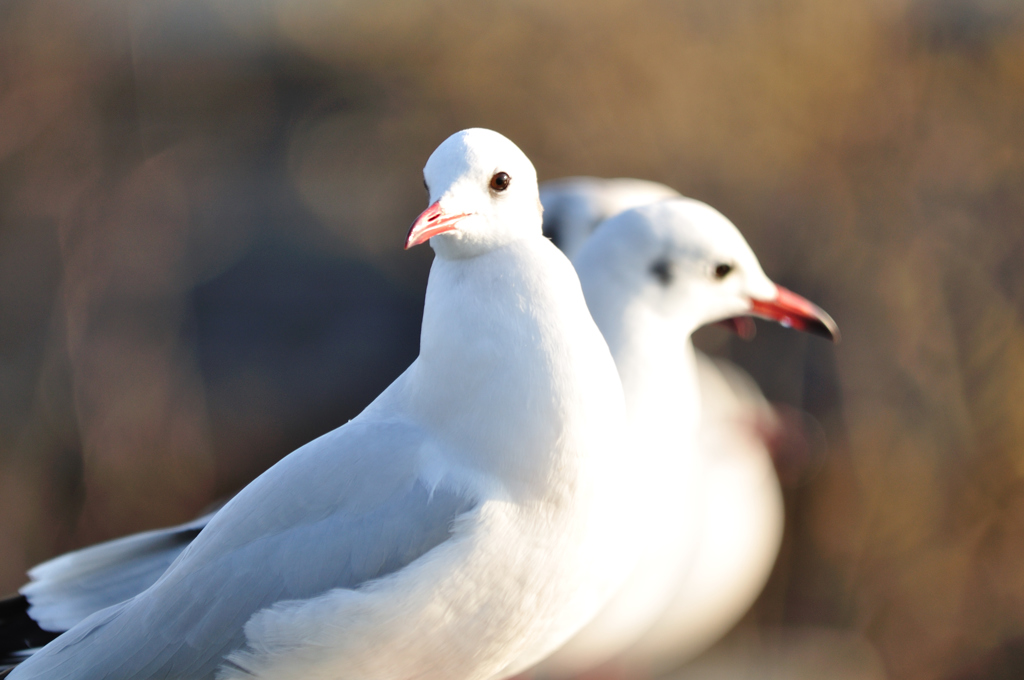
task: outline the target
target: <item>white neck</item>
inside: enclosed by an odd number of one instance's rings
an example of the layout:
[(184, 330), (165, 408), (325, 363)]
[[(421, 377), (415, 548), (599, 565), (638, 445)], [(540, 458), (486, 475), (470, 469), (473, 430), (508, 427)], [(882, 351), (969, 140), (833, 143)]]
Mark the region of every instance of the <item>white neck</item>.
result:
[(696, 435), (700, 409), (700, 399), (696, 376), (695, 356), (689, 329), (654, 317), (650, 313), (634, 315), (627, 313), (621, 328), (614, 335), (616, 341), (610, 344), (624, 389), (630, 426), (635, 431), (648, 431), (668, 428), (676, 445), (688, 452), (696, 448), (688, 445)]
[(695, 455), (695, 439), (700, 410), (700, 401), (694, 351), (690, 337), (697, 324), (679, 316), (667, 317), (657, 313), (641, 300), (620, 289), (614, 280), (583, 271), (583, 288), (595, 320), (607, 341), (617, 366), (625, 394), (629, 424), (634, 437), (641, 435), (648, 441), (661, 441), (683, 454)]
[[(498, 476), (514, 493), (532, 496), (573, 492), (571, 487), (586, 479), (584, 467), (604, 464), (608, 445), (594, 446), (586, 437), (607, 436), (609, 424), (621, 419), (622, 399), (611, 356), (587, 311), (575, 272), (562, 254), (541, 236), (523, 239), (474, 258), (462, 259), (434, 258), (424, 308), (420, 354), (409, 373), (405, 394), (407, 407), (418, 423), (431, 423), (430, 430), (467, 467)], [(494, 422), (501, 422), (503, 431), (494, 431)]]

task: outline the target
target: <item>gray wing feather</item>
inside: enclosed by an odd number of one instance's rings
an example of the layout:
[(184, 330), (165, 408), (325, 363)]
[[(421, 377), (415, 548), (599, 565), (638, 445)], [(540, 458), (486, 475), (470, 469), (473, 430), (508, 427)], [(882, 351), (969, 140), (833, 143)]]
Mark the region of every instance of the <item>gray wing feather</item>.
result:
[(258, 611), (280, 601), (312, 598), (335, 588), (352, 588), (398, 570), (449, 538), (453, 519), (475, 507), (475, 501), (461, 490), (430, 486), (418, 475), (417, 454), (425, 439), (419, 429), (402, 423), (363, 422), (356, 420), (292, 453), (251, 484), (226, 505), (151, 588), (131, 600), (94, 614), (25, 662), (10, 679), (44, 677), (49, 680), (72, 679), (212, 678), (226, 655), (244, 646), (244, 624)]
[(153, 585), (212, 517), (212, 513), (188, 523), (169, 528), (136, 534), (68, 553), (34, 567), (29, 573), (32, 581), (20, 590), (30, 603), (29, 616), (45, 630), (60, 632), (68, 630), (91, 614), (135, 596)]

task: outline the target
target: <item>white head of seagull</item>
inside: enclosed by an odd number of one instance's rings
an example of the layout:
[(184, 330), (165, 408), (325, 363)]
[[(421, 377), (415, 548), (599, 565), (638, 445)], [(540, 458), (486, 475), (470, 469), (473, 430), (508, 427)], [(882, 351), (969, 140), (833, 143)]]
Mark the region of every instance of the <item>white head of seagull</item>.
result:
[(628, 210), (603, 223), (575, 259), (591, 309), (614, 354), (621, 339), (615, 329), (646, 321), (666, 326), (685, 337), (704, 324), (750, 315), (764, 317), (794, 328), (838, 340), (837, 326), (825, 312), (803, 298), (773, 283), (764, 273), (754, 253), (734, 225), (714, 208), (694, 199), (678, 198)]
[(444, 141), (429, 158), (424, 169), (424, 178), (431, 205), (413, 222), (404, 247), (409, 248), (429, 240), (437, 255), (446, 259), (471, 257), (539, 232), (541, 228), (541, 213), (535, 168), (524, 153), (512, 142), (498, 133), (485, 129), (475, 128), (458, 132)]

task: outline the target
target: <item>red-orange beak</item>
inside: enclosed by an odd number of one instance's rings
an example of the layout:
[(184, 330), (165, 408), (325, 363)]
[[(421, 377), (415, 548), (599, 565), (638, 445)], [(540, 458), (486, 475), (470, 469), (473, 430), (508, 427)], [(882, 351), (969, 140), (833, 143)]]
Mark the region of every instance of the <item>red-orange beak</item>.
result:
[(827, 338), (835, 342), (839, 342), (840, 336), (836, 323), (826, 312), (804, 298), (778, 285), (776, 299), (770, 301), (752, 300), (751, 314), (776, 321), (785, 326)]
[(446, 215), (443, 211), (438, 200), (421, 213), (412, 224), (408, 233), (405, 245), (405, 250), (425, 242), (434, 236), (455, 229), (458, 222), (464, 218), (470, 216), (470, 213), (463, 213), (452, 215)]

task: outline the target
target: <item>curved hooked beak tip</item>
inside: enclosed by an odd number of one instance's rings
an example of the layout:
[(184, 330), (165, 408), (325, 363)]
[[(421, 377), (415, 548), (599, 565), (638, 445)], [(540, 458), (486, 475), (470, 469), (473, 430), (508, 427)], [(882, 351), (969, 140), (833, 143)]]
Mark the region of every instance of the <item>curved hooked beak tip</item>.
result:
[(776, 321), (784, 326), (824, 337), (838, 343), (840, 339), (838, 327), (832, 318), (824, 311), (804, 298), (780, 286), (776, 286), (777, 294), (773, 300), (752, 300), (750, 314)]
[(470, 216), (470, 213), (463, 213), (452, 215), (446, 215), (440, 205), (439, 200), (431, 205), (418, 216), (409, 229), (404, 248), (408, 249), (425, 242), (434, 236), (455, 229), (458, 222), (464, 218)]

